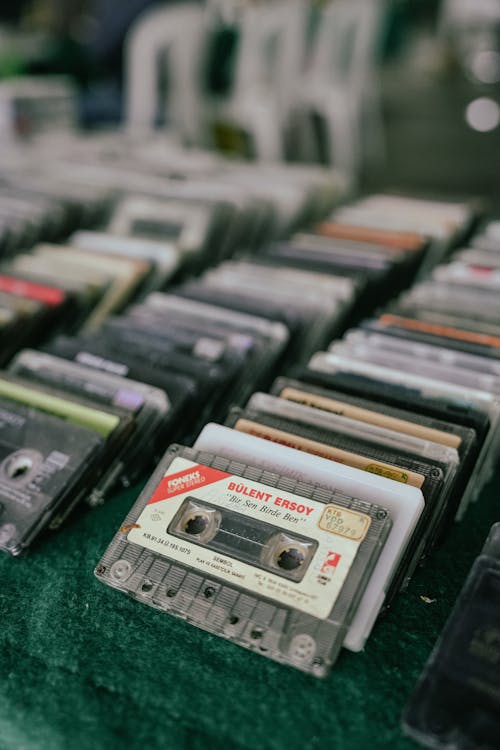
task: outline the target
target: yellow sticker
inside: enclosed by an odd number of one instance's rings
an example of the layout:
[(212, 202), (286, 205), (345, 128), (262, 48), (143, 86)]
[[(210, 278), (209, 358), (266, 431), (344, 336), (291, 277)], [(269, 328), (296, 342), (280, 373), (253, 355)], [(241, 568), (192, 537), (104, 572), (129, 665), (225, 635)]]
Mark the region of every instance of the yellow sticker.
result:
[(322, 514), (318, 525), (322, 529), (346, 538), (358, 541), (362, 541), (365, 537), (369, 529), (371, 523), (371, 519), (368, 515), (343, 509), (335, 505), (327, 505)]
[(366, 465), (365, 471), (376, 474), (401, 483), (408, 483), (409, 476), (408, 473), (401, 471), (397, 471), (390, 469), (383, 465), (374, 463)]

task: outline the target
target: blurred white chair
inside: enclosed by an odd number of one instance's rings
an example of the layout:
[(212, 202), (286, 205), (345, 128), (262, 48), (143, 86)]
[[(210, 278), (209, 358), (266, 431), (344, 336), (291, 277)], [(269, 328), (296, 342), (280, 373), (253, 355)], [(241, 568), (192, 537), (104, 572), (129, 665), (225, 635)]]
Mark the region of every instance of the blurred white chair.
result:
[(455, 26), (460, 27), (465, 27), (477, 24), (486, 25), (497, 23), (500, 21), (500, 0), (443, 0), (441, 8), (440, 22), (443, 27), (451, 28)]
[(290, 110), (297, 78), (302, 72), (308, 5), (305, 0), (268, 0), (267, 2), (242, 5), (235, 17), (239, 30), (239, 43), (232, 90), (229, 95), (216, 98), (209, 110), (211, 123), (222, 124), (246, 134), (250, 141), (256, 159), (272, 161), (281, 160), (284, 154), (283, 133)]
[(381, 26), (385, 16), (386, 0), (333, 0), (321, 13), (317, 34), (308, 69), (296, 88), (295, 104), (302, 158), (307, 161), (324, 160), (355, 178), (364, 159), (381, 163), (385, 155), (385, 142), (377, 70)]
[(499, 43), (500, 11), (500, 0), (443, 0), (441, 11), (438, 22), (438, 29), (440, 36), (445, 38), (452, 47), (460, 63), (481, 81), (481, 75), (477, 76), (476, 72), (477, 64), (481, 67), (481, 61), (478, 57), (482, 53), (494, 52), (498, 53)]
[(157, 7), (144, 13), (133, 26), (127, 35), (125, 47), (126, 75), (126, 117), (128, 129), (136, 135), (153, 130), (159, 113), (161, 75), (163, 66), (167, 66), (168, 82), (168, 93), (165, 104), (165, 114), (169, 127), (179, 132), (188, 143), (198, 143), (202, 139), (203, 113), (204, 102), (200, 94), (200, 83), (206, 25), (206, 15), (203, 6), (196, 2), (184, 2), (167, 7)]

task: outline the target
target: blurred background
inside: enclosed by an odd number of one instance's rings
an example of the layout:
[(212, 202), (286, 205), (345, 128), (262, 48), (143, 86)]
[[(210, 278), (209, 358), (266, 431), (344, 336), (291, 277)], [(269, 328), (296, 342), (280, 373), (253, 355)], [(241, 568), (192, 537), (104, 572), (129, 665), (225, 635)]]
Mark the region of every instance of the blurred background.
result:
[(216, 0), (209, 2), (133, 0), (18, 0), (1, 4), (0, 17), (0, 144), (29, 137), (43, 127), (64, 128), (77, 123), (82, 129), (126, 128), (139, 134), (163, 127), (187, 144), (213, 148), (251, 159), (331, 164), (346, 171), (361, 190), (395, 186), (409, 190), (453, 194), (499, 195), (500, 141), (500, 0), (333, 0), (326, 2), (299, 0)]

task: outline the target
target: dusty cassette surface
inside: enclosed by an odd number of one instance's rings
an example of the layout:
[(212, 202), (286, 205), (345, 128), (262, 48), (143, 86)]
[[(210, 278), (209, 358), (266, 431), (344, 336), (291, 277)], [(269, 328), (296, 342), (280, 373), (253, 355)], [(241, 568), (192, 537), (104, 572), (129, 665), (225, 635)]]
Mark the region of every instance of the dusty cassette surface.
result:
[(104, 438), (96, 432), (40, 411), (27, 405), (1, 397), (0, 402), (0, 549), (13, 555), (19, 555), (29, 546), (38, 533), (50, 523), (56, 512), (64, 512), (64, 505), (73, 505), (90, 487), (89, 469), (102, 450)]
[(499, 747), (500, 724), (500, 525), (495, 523), (480, 556), (476, 559), (451, 615), (423, 673), (403, 717), (403, 729), (414, 739), (431, 748), (447, 750), (451, 748), (494, 750)]
[(319, 676), (325, 676), (335, 660), (393, 523), (386, 509), (357, 499), (222, 457), (174, 445), (170, 447), (96, 568), (96, 575), (104, 582), (156, 608), (161, 609), (267, 657)]

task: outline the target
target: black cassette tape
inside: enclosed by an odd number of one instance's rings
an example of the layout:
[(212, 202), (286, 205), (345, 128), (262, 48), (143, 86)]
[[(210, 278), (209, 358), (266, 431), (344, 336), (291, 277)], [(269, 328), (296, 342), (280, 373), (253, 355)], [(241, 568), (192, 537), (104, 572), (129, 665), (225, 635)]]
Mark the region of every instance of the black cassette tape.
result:
[(495, 750), (499, 747), (500, 727), (500, 524), (495, 524), (481, 555), (476, 560), (451, 615), (423, 673), (403, 717), (403, 727), (409, 735), (426, 746), (434, 748), (477, 748), (483, 750)]
[[(176, 294), (182, 297), (253, 315), (259, 315), (267, 319), (284, 323), (290, 332), (290, 341), (287, 356), (290, 360), (305, 359), (310, 352), (318, 348), (320, 341), (305, 345), (303, 341), (308, 339), (308, 332), (312, 324), (310, 318), (306, 318), (304, 311), (290, 305), (286, 306), (262, 294), (260, 297), (239, 291), (238, 293), (229, 290), (206, 286), (200, 280), (183, 286), (176, 290)], [(306, 353), (303, 352), (306, 345)]]
[(199, 394), (196, 382), (190, 377), (160, 370), (143, 361), (138, 361), (130, 354), (121, 353), (116, 357), (101, 336), (76, 337), (58, 336), (42, 349), (49, 353), (99, 371), (116, 375), (151, 385), (164, 391), (167, 395), (171, 405), (168, 428), (170, 439), (187, 434), (188, 426), (197, 423), (200, 409)]
[(32, 388), (44, 388), (67, 395), (68, 398), (87, 401), (118, 415), (128, 415), (133, 421), (134, 430), (128, 442), (123, 441), (120, 456), (121, 469), (116, 463), (113, 474), (126, 486), (137, 480), (147, 463), (153, 459), (161, 436), (169, 427), (170, 403), (166, 394), (162, 390), (148, 386), (144, 383), (132, 381), (115, 374), (98, 372), (84, 365), (33, 350), (23, 350), (10, 365), (10, 372), (32, 383)]
[(54, 520), (55, 514), (64, 515), (90, 490), (91, 477), (89, 473), (101, 455), (104, 438), (96, 432), (53, 416), (21, 403), (0, 398), (0, 549), (13, 555), (19, 555), (29, 546), (37, 535)]
[(232, 460), (174, 445), (170, 447), (96, 568), (96, 575), (104, 582), (137, 599), (277, 661), (324, 677), (337, 657), (348, 627), (393, 523), (387, 511), (381, 507)]
[[(275, 381), (270, 392), (275, 395), (308, 405), (315, 405), (315, 398), (339, 401), (338, 410), (333, 413), (345, 414), (350, 415), (349, 407), (375, 412), (379, 412), (392, 420), (400, 420), (413, 423), (415, 427), (415, 432), (411, 431), (407, 434), (420, 434), (416, 431), (422, 427), (427, 437), (427, 430), (436, 431), (443, 434), (443, 439), (436, 438), (436, 442), (456, 448), (463, 465), (471, 466), (477, 457), (479, 449), (475, 430), (452, 422), (427, 416), (417, 411), (411, 411), (411, 402), (407, 409), (392, 407), (375, 399), (365, 398), (330, 388), (315, 386), (301, 380), (279, 376)], [(429, 434), (429, 440), (433, 435)]]
[(468, 404), (459, 403), (456, 399), (447, 402), (425, 394), (419, 389), (394, 383), (386, 383), (374, 377), (370, 377), (356, 373), (338, 371), (334, 373), (323, 372), (309, 367), (294, 368), (293, 374), (296, 378), (321, 387), (330, 388), (367, 399), (372, 399), (378, 404), (385, 404), (392, 407), (409, 409), (423, 415), (471, 428), (475, 430), (479, 444), (482, 444), (490, 427), (490, 422), (488, 416), (475, 407)]

